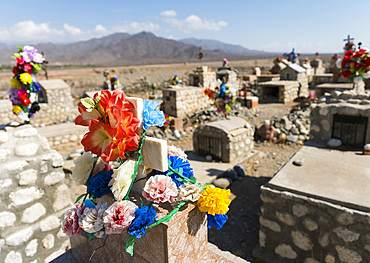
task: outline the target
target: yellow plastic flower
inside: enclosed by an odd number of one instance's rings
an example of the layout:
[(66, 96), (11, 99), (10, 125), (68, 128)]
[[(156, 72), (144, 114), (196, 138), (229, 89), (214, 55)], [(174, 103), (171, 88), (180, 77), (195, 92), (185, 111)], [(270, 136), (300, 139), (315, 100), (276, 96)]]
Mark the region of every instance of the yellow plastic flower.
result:
[(20, 106), (14, 105), (13, 107), (13, 111), (16, 115), (23, 110), (22, 109)]
[(22, 88), (21, 84), (16, 78), (12, 78), (11, 81), (11, 87), (13, 88), (20, 89)]
[(214, 187), (210, 185), (207, 185), (205, 190), (201, 193), (201, 196), (198, 201), (197, 204), (201, 212), (206, 212), (213, 215), (220, 214), (222, 215), (227, 213), (229, 209), (228, 206), (230, 205), (231, 201), (229, 198), (230, 194), (230, 189), (226, 190), (219, 188)]
[(24, 73), (20, 74), (20, 79), (22, 83), (26, 84), (30, 84), (32, 83), (32, 79), (30, 74), (28, 73)]

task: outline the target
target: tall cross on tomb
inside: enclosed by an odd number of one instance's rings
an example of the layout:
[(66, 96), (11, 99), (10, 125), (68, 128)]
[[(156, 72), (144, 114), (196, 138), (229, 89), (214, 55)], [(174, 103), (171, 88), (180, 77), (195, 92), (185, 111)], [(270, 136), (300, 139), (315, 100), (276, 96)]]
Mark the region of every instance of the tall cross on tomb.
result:
[(343, 39), (343, 41), (347, 41), (347, 44), (350, 44), (351, 40), (354, 40), (354, 38), (351, 38), (349, 34), (347, 38), (348, 39)]
[[(143, 161), (138, 167), (138, 171), (135, 179), (137, 182), (133, 186), (132, 191), (141, 193), (147, 180), (142, 179), (146, 177), (146, 167), (164, 172), (168, 170), (167, 147), (167, 141), (165, 140), (150, 137), (146, 137), (143, 143), (142, 149)], [(143, 122), (143, 99), (134, 97), (126, 97), (126, 100), (132, 103), (135, 107), (133, 111), (134, 116), (139, 119), (139, 130), (143, 131), (142, 130)]]
[(354, 49), (354, 45), (353, 42), (350, 42), (355, 39), (353, 38), (351, 38), (349, 34), (347, 38), (348, 39), (343, 39), (343, 41), (347, 41), (344, 47), (344, 50), (350, 50)]

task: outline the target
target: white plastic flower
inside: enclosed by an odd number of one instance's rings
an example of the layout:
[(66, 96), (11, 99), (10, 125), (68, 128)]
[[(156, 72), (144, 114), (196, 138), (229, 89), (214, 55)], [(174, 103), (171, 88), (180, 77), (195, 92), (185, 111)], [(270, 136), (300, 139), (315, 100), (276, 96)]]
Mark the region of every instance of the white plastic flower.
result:
[(199, 198), (201, 195), (202, 190), (198, 184), (193, 184), (188, 182), (183, 184), (179, 187), (179, 191), (177, 197), (175, 198), (177, 202), (186, 201), (196, 202)]
[(135, 161), (134, 161), (129, 160), (124, 163), (117, 169), (115, 169), (110, 182), (109, 183), (110, 188), (116, 200), (120, 201), (121, 200), (126, 196), (127, 192), (128, 191), (132, 181), (131, 176), (133, 175), (135, 168)]
[(363, 76), (366, 80), (367, 79), (370, 78), (370, 71), (368, 71), (364, 73)]
[(336, 64), (337, 68), (341, 69), (342, 67), (341, 63), (342, 65), (342, 59), (338, 59), (336, 62)]
[(72, 169), (72, 171), (73, 177), (75, 181), (81, 184), (85, 183), (89, 177), (92, 171), (94, 165), (95, 159), (90, 152), (84, 152), (83, 155), (82, 155), (73, 161), (75, 165)]
[(105, 211), (107, 210), (107, 203), (105, 202), (103, 203), (98, 203), (94, 208), (90, 208), (86, 207), (82, 216), (79, 220), (79, 226), (84, 230), (89, 233), (94, 233), (102, 229), (104, 226), (103, 216)]
[(175, 145), (172, 145), (167, 147), (168, 152), (168, 156), (177, 156), (182, 159), (185, 160), (187, 160), (187, 156), (184, 151), (183, 152), (180, 148), (173, 146)]

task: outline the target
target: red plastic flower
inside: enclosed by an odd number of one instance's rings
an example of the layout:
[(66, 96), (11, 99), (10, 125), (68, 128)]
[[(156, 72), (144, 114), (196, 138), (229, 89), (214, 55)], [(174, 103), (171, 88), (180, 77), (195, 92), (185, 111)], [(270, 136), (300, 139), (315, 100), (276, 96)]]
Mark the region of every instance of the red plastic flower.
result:
[(344, 70), (346, 71), (341, 72), (341, 76), (344, 78), (349, 78), (351, 76), (351, 72), (348, 70)]
[(16, 58), (17, 65), (18, 64), (23, 64), (24, 62), (24, 61), (23, 57), (19, 57), (21, 58)]
[(30, 63), (24, 63), (24, 65), (23, 70), (28, 73), (31, 74), (33, 73), (32, 67)]
[(86, 111), (86, 107), (82, 105), (82, 103), (81, 102), (78, 106), (78, 111), (79, 111), (81, 115), (77, 116), (75, 120), (75, 124), (78, 125), (85, 126), (89, 126), (90, 120), (94, 119), (98, 119), (100, 115), (99, 114), (97, 110), (95, 109), (90, 112), (88, 112)]
[(352, 50), (348, 50), (345, 52), (345, 56), (352, 56), (354, 52)]
[(15, 66), (14, 68), (13, 66), (13, 71), (12, 71), (14, 75), (17, 75), (19, 71), (19, 68)]

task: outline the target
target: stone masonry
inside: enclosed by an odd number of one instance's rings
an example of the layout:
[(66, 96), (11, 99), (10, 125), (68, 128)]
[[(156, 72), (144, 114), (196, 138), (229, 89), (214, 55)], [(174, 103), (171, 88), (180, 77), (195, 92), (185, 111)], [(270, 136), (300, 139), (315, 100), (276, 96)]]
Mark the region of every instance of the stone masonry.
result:
[(7, 263), (36, 262), (49, 262), (60, 254), (64, 253), (69, 245), (69, 240), (62, 232), (60, 227), (62, 215), (68, 207), (72, 205), (68, 188), (64, 183), (65, 174), (61, 168), (64, 162), (62, 156), (49, 148), (46, 138), (40, 136), (35, 128), (30, 125), (25, 125), (17, 127), (6, 127), (0, 130), (0, 244), (0, 261)]
[(171, 116), (182, 118), (189, 114), (194, 112), (199, 109), (205, 108), (209, 105), (213, 104), (213, 101), (208, 98), (204, 93), (204, 89), (199, 87), (179, 86), (172, 86), (163, 90), (163, 101), (162, 108), (165, 113)]
[[(34, 118), (31, 121), (35, 126), (48, 125), (74, 120), (77, 115), (77, 111), (73, 110), (74, 109), (70, 86), (61, 79), (56, 79), (52, 80), (42, 80), (38, 82), (43, 88), (40, 94), (42, 93), (46, 94), (47, 103), (39, 103), (41, 109), (36, 113)], [(20, 121), (17, 116), (13, 114), (12, 109), (12, 105), (10, 100), (0, 100), (0, 117), (1, 123), (8, 123), (14, 121), (18, 122)]]
[(370, 238), (370, 214), (331, 203), (289, 192), (273, 189), (267, 186), (263, 186), (261, 198), (263, 202), (261, 209), (259, 241), (259, 246), (254, 252), (255, 256), (267, 262), (282, 262), (287, 263), (292, 262), (319, 262), (332, 263), (336, 262), (351, 263), (370, 262), (370, 248), (369, 244)]

